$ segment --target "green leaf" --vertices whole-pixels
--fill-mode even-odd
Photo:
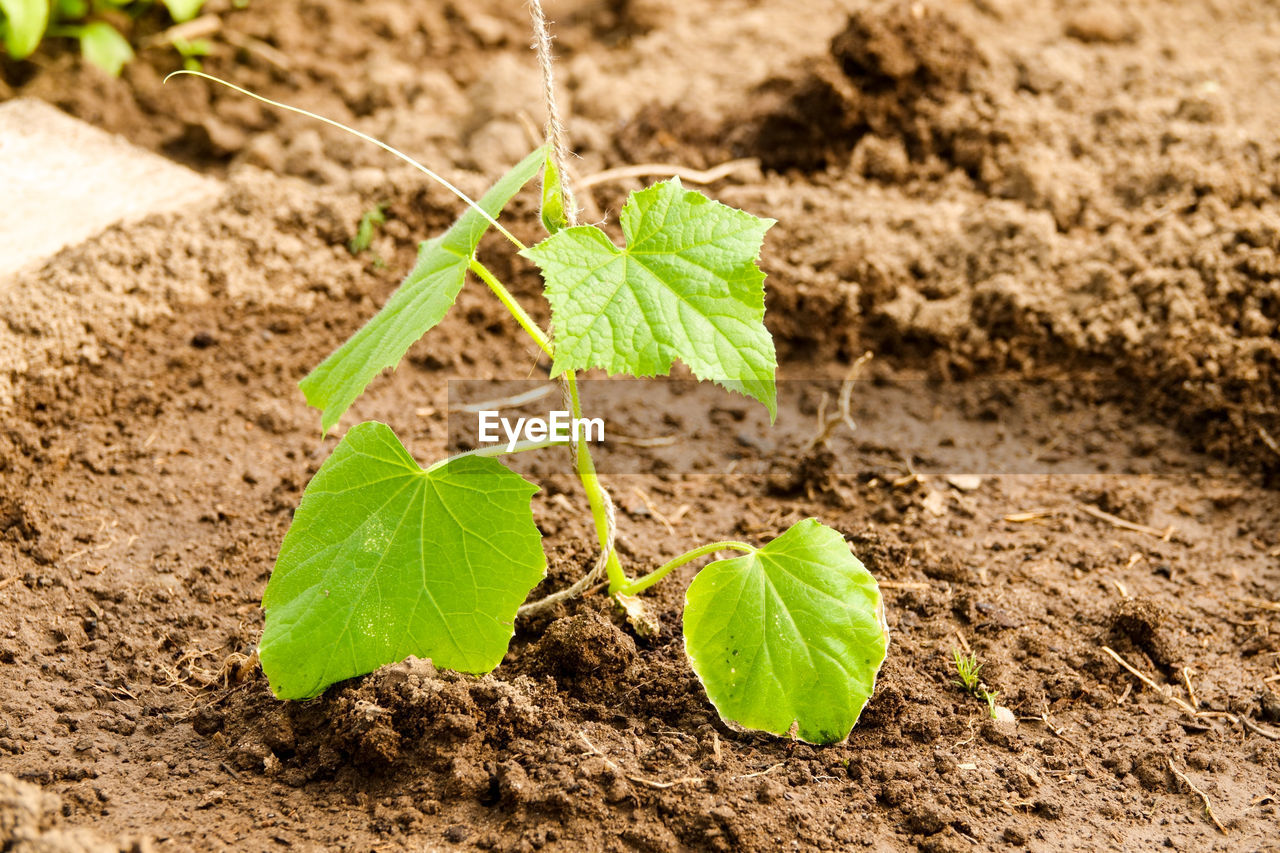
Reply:
[[[169,11],[170,15],[177,22],[183,22],[194,18],[200,11],[203,4],[204,0],[164,0],[164,4]]]
[[[68,21],[78,20],[88,15],[90,8],[90,0],[57,0],[55,7],[55,20]]]
[[[517,608],[545,575],[546,563],[529,501],[538,488],[491,458],[460,457],[423,471],[386,425],[367,421],[350,430],[309,484],[284,542],[263,598],[265,625],[259,652],[262,667],[277,698],[300,699],[317,695],[329,685],[413,655],[430,659],[438,666],[471,673],[489,672],[501,662],[513,633]]]
[[[125,64],[133,59],[134,53],[125,37],[109,24],[103,21],[92,21],[77,29],[82,53],[86,60],[111,76],[119,76]]]
[[[540,213],[542,223],[549,234],[554,234],[568,226],[565,199],[565,189],[551,151],[548,147],[544,164]]]
[[[48,0],[0,0],[0,11],[3,15],[3,41],[6,52],[15,60],[25,59],[39,46],[48,24],[49,6]]]
[[[838,532],[811,519],[800,522],[753,554],[709,564],[697,575],[687,591],[684,624],[686,650],[693,667],[722,718],[779,735],[792,734],[811,743],[835,743],[847,737],[872,692],[889,643],[878,586]]]
[[[490,222],[470,207],[445,234],[421,244],[417,264],[379,312],[299,384],[309,404],[322,410],[322,429],[327,432],[382,369],[396,367],[411,345],[442,320],[465,282],[467,269]],[[541,147],[522,160],[483,196],[478,205],[495,219],[512,197],[535,175],[545,159]]]
[[[759,400],[776,417],[776,358],[772,339],[764,325],[764,274],[756,264],[765,232],[775,223],[713,201],[697,192],[684,190],[677,178],[632,194],[620,215],[627,248],[619,250],[597,226],[581,226],[562,230],[523,253],[541,267],[552,312],[555,347],[552,374],[595,367],[638,376],[666,375],[678,357],[698,376]]]

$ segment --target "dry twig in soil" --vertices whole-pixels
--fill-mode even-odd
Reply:
[[[1177,697],[1166,693],[1149,677],[1134,667],[1108,646],[1103,646],[1102,650],[1129,672],[1167,701],[1176,705],[1189,716],[1198,721],[1222,718],[1237,724],[1254,733],[1273,741],[1280,741],[1280,733],[1270,731],[1259,726],[1247,717],[1227,712],[1211,711],[1197,711],[1192,705]]]
[[[1171,525],[1163,530],[1132,522],[1102,510],[1089,504],[1082,504],[1078,507],[1085,513],[1093,517],[1107,522],[1118,528],[1149,535],[1167,542],[1176,529]]]
[[[1134,667],[1108,646],[1103,646],[1101,650],[1110,656],[1126,670],[1149,687],[1163,699],[1176,705],[1187,714],[1193,717],[1198,717],[1197,711],[1184,700],[1166,693],[1149,677]]]
[[[1273,602],[1263,599],[1247,596],[1241,598],[1240,601],[1250,606],[1257,608],[1271,611],[1280,612],[1280,602]]]
[[[760,165],[759,160],[754,158],[743,158],[725,162],[706,170],[700,170],[677,164],[646,163],[607,169],[579,179],[576,183],[582,189],[613,181],[631,178],[676,176],[689,183],[708,184],[718,181],[738,171],[758,170]]]
[[[761,777],[767,775],[784,766],[784,763],[779,762],[761,771],[734,776],[734,780],[742,780]]]
[[[1205,814],[1218,830],[1224,835],[1228,834],[1226,829],[1214,814],[1210,800],[1206,793],[1194,785],[1186,775],[1177,769],[1171,757],[1167,759],[1170,770],[1182,783],[1201,799]]]
[[[1059,511],[1051,509],[1037,509],[1013,513],[1004,516],[1003,520],[1007,522],[1016,523],[1021,523],[1037,521],[1057,515]]]
[[[591,752],[602,759],[606,764],[617,773],[632,782],[657,790],[666,790],[682,784],[699,784],[707,781],[701,777],[683,777],[669,781],[652,780],[628,774],[617,764],[598,748],[592,742],[583,731],[579,731],[578,734],[580,738]]]

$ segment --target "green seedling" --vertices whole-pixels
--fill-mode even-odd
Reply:
[[[182,22],[193,19],[200,13],[205,0],[162,0],[165,6],[175,21]]]
[[[978,661],[975,653],[967,656],[963,655],[960,649],[953,649],[953,657],[959,680],[954,683],[963,688],[969,693],[975,695],[979,685],[979,679],[978,674],[983,665]]]
[[[572,203],[548,148],[536,149],[474,202],[438,175],[384,144],[350,131],[406,160],[460,197],[468,208],[450,229],[420,245],[417,263],[379,312],[299,383],[327,433],[379,373],[398,364],[410,346],[444,318],[471,274],[488,287],[550,363],[550,375],[561,380],[573,419],[582,419],[577,372],[594,368],[639,377],[666,375],[678,359],[701,378],[758,401],[773,416],[777,415],[774,344],[764,324],[764,275],[756,262],[771,221],[718,203],[672,179],[631,194],[621,213],[622,247],[596,226],[572,225]],[[538,488],[494,457],[567,444],[553,439],[494,445],[421,467],[387,425],[366,421],[349,429],[305,489],[263,597],[265,624],[258,655],[273,692],[282,699],[313,698],[330,685],[414,655],[465,673],[494,670],[506,653],[522,603],[545,576],[546,560],[530,502]],[[626,573],[614,548],[612,504],[597,475],[587,440],[569,444],[570,456],[589,505],[602,554],[597,564],[615,601],[635,609],[640,594],[680,566],[729,551],[738,554],[702,567],[686,591],[683,628],[689,662],[722,717],[748,727],[820,744],[845,739],[872,693],[889,642],[878,585],[837,531],[813,519],[802,520],[764,545],[723,540],[694,548],[637,579]],[[541,271],[551,315],[551,329],[542,329],[477,254],[481,238],[492,228]],[[509,201],[541,172],[545,240],[525,246],[498,219]],[[336,122],[236,89],[266,102],[341,127]],[[594,574],[587,573],[570,590],[586,587]]]
[[[983,686],[980,690],[979,695],[987,704],[988,708],[988,712],[991,719],[998,719],[996,700],[1000,691],[989,691]]]
[[[992,691],[979,679],[979,673],[984,665],[978,661],[976,653],[965,655],[958,649],[953,649],[953,655],[954,663],[959,679],[953,682],[964,689],[969,694],[986,702],[991,719],[998,719],[996,701],[1000,691]]]
[[[194,71],[202,70],[203,66],[202,59],[212,53],[212,45],[209,40],[199,38],[189,40],[180,36],[176,36],[171,39],[171,44],[183,60],[184,69]]]
[[[23,59],[33,53],[40,43],[49,24],[50,12],[48,0],[0,0],[0,38],[7,53],[14,59]]]
[[[49,34],[73,37],[79,40],[82,54],[86,60],[112,76],[119,76],[125,65],[133,59],[134,53],[129,43],[119,31],[104,21],[91,21],[85,24],[76,26],[62,26],[51,29]]]
[[[348,242],[348,250],[354,256],[367,251],[371,248],[372,241],[378,229],[386,223],[386,212],[387,204],[379,204],[363,213],[357,226],[356,232]]]
[[[104,12],[136,17],[148,11],[154,4],[145,0],[21,0],[0,0],[0,43],[11,58],[21,60],[30,56],[46,37],[75,39],[79,43],[82,54],[87,61],[113,76],[117,76],[135,54],[128,41],[111,23],[100,17]],[[174,21],[181,22],[194,18],[199,12],[204,0],[163,0],[163,4]],[[176,39],[174,43],[189,70],[193,59],[198,63],[198,57],[208,53],[184,53]],[[193,43],[189,43],[195,52],[200,48]]]

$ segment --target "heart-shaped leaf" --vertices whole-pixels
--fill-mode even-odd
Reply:
[[[686,650],[693,667],[722,718],[779,735],[791,734],[811,743],[834,743],[846,738],[874,690],[875,680],[886,654],[888,639],[878,586],[838,532],[811,519],[800,522],[753,554],[711,563],[697,575],[687,591],[684,624]]]
[[[473,673],[489,672],[501,662],[513,634],[517,608],[545,575],[546,563],[529,501],[538,488],[493,459],[463,456],[423,471],[386,425],[369,421],[351,429],[308,485],[263,597],[266,620],[259,652],[264,672],[278,698],[299,699],[317,695],[329,685],[413,655],[430,659],[438,666]]]

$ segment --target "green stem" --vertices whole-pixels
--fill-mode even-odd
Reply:
[[[603,489],[599,481],[587,442],[578,442],[576,454],[576,468],[591,509],[601,549],[609,552],[606,567],[611,595],[629,582],[615,550],[609,550],[608,517]],[[473,259],[469,265],[471,270],[482,279],[544,353],[552,356],[552,345],[549,338],[500,281],[479,260]],[[575,420],[583,417],[574,373],[570,371],[563,374],[570,400],[571,415]]]
[[[695,560],[722,550],[736,550],[748,554],[754,554],[758,549],[746,543],[730,540],[716,542],[698,547],[675,558],[654,571],[638,579],[615,591],[619,594],[634,595],[654,585],[675,569]]]
[[[524,330],[546,355],[552,356],[551,344],[547,335],[528,314],[501,282],[480,262],[474,258],[469,263],[470,269],[488,285],[491,290],[515,318]]]
[[[437,461],[429,466],[425,471],[429,473],[453,461],[466,457],[492,457],[541,449],[553,446],[562,446],[568,442],[546,439],[537,441],[529,440],[517,442],[513,447],[500,443],[460,453]]]
[[[591,508],[601,549],[609,551],[606,569],[609,580],[609,591],[611,595],[615,594],[630,582],[614,550],[610,550],[609,535],[609,526],[604,494],[597,475],[587,442],[581,440],[577,445],[576,463],[579,476]],[[568,371],[563,374],[570,401],[571,417],[576,420],[583,416],[574,372]]]

